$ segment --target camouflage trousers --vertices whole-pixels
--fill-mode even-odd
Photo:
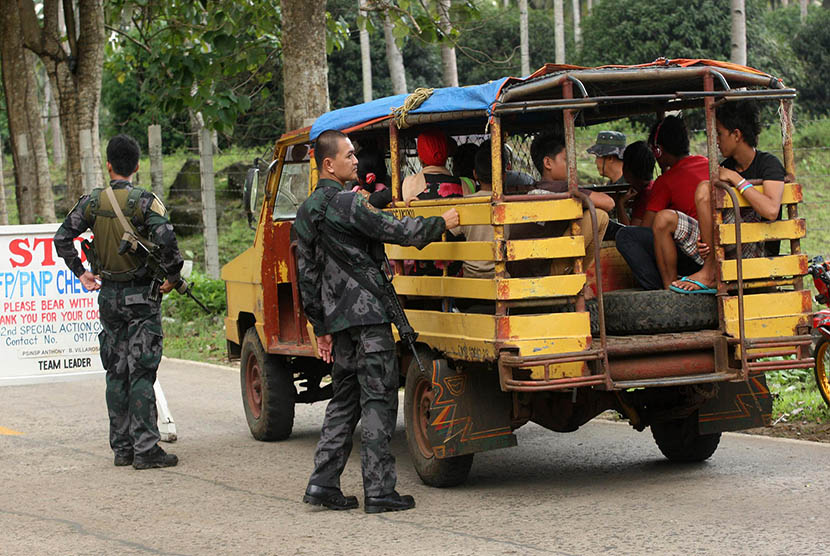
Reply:
[[[394,491],[396,483],[395,459],[390,450],[390,442],[394,432],[397,416],[399,375],[394,341],[390,324],[352,327],[334,334],[334,362],[332,372],[333,395],[327,407],[320,438],[314,458],[315,467],[308,484],[326,487],[340,488],[340,478],[352,449],[353,435],[358,421],[362,423],[361,446],[361,463],[365,496],[381,496]]]
[[[99,335],[101,361],[106,371],[106,395],[110,424],[110,446],[116,454],[144,454],[155,447],[160,438],[157,423],[156,401],[153,387],[162,353],[162,335],[160,303],[148,300],[149,286],[133,287],[108,282],[100,290],[98,300],[102,330]]]

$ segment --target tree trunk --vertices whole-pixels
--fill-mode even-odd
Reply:
[[[746,31],[745,4],[744,0],[730,0],[731,8],[731,62],[743,65],[747,65],[746,46]]]
[[[408,92],[403,59],[401,51],[397,45],[393,32],[394,26],[387,14],[384,20],[384,33],[386,48],[386,54],[388,66],[394,94],[405,94]]]
[[[528,25],[528,0],[518,0],[520,19],[520,38],[521,60],[521,75],[526,76],[530,75],[529,37]]]
[[[573,10],[573,14],[574,36],[575,48],[577,52],[581,50],[582,43],[581,24],[581,13],[580,0],[573,0],[572,3]]]
[[[781,0],[781,3],[782,7],[787,7],[789,2],[788,0]]]
[[[366,28],[365,22],[359,23],[359,32],[361,56],[363,91],[363,96],[364,102],[368,102],[372,100],[373,96],[370,45],[369,34]],[[359,17],[366,17],[367,14],[363,10],[366,0],[358,0]]]
[[[59,107],[60,119],[66,153],[67,196],[74,199],[86,192],[82,183],[80,137],[81,130],[88,130],[92,139],[92,149],[96,154],[101,152],[98,130],[101,86],[105,40],[103,3],[99,0],[63,0],[72,8],[63,12],[67,39],[65,43],[59,29],[59,21],[61,13],[59,0],[42,0],[42,24],[38,17],[33,0],[16,0],[20,11],[21,23],[25,46],[37,54],[45,66]],[[102,165],[99,161],[94,166],[97,184],[103,182]]]
[[[565,42],[564,9],[563,0],[554,0],[555,51],[555,63],[560,64],[565,64]]]
[[[591,0],[587,0],[586,8],[587,12],[587,15],[591,15],[593,7],[593,1]]]
[[[445,87],[459,87],[457,69],[455,46],[449,43],[449,37],[452,30],[452,26],[449,15],[451,0],[439,0],[440,18],[440,26],[443,33],[446,38],[441,47],[443,83]]]
[[[0,58],[2,62],[2,75],[5,92],[8,122],[11,139],[19,220],[21,224],[35,223],[39,217],[43,222],[53,222],[55,218],[51,179],[38,97],[37,79],[35,74],[36,56],[24,48],[23,40],[19,32],[20,25],[19,12],[15,9],[0,10]]]
[[[52,158],[54,166],[59,167],[63,165],[65,156],[58,109],[57,103],[51,88],[51,82],[47,75],[44,84],[45,98],[43,111],[46,116],[45,125],[48,130],[51,137],[52,151]]]
[[[809,0],[800,0],[800,20],[802,24],[806,22],[808,10]]]
[[[326,0],[281,0],[282,14],[283,81],[284,89],[285,121],[287,130],[296,129],[310,124],[313,119],[328,111],[329,107],[326,48]]]

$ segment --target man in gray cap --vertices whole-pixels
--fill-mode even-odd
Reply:
[[[626,147],[626,135],[617,131],[599,131],[595,144],[588,148],[587,153],[596,155],[596,166],[601,176],[606,177],[610,180],[609,184],[618,184],[625,183],[623,176],[623,154]]]

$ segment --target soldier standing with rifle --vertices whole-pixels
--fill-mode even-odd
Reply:
[[[116,466],[134,465],[135,470],[175,466],[179,458],[165,452],[158,444],[157,410],[153,386],[162,353],[162,335],[160,297],[151,296],[152,273],[147,260],[129,249],[129,238],[152,246],[167,277],[158,289],[163,294],[181,286],[180,272],[183,265],[172,226],[162,203],[153,193],[132,186],[130,179],[138,169],[140,149],[136,141],[127,135],[116,135],[107,144],[107,166],[111,179],[109,187],[96,189],[80,198],[55,235],[54,242],[57,252],[88,291],[99,290],[98,302],[102,331],[99,336],[101,361],[106,371],[106,398],[110,421],[110,442]],[[94,232],[94,254],[91,258],[92,272],[84,269],[73,243],[75,238],[88,229]]]
[[[300,290],[304,309],[317,337],[318,355],[332,366],[333,396],[328,406],[314,460],[316,464],[302,501],[338,510],[357,508],[356,496],[344,496],[340,489],[340,478],[352,448],[352,436],[358,421],[362,422],[361,455],[366,513],[411,509],[416,505],[412,496],[397,494],[395,464],[389,446],[396,423],[399,375],[392,327],[395,300],[389,299],[381,269],[383,242],[422,247],[441,238],[443,233],[459,225],[458,212],[452,208],[439,217],[398,219],[371,206],[363,195],[346,190],[345,183],[356,179],[357,161],[352,143],[344,133],[331,130],[320,134],[315,143],[314,156],[320,175],[316,189],[299,209],[294,227],[298,237],[297,252]]]

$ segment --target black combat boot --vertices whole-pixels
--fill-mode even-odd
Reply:
[[[367,513],[378,513],[390,511],[399,511],[411,509],[415,507],[415,503],[414,498],[410,495],[399,495],[395,490],[390,493],[382,496],[374,497],[365,497],[364,510]]]
[[[127,452],[125,453],[115,453],[114,458],[114,466],[128,466],[132,464],[134,459],[133,452]]]
[[[346,510],[353,509],[358,507],[358,502],[356,496],[344,496],[340,489],[331,487],[323,487],[309,484],[303,498],[303,502],[317,506],[323,506],[329,509],[338,510]]]
[[[178,462],[178,457],[172,454],[167,454],[158,444],[145,455],[135,455],[133,463],[133,467],[138,470],[176,466]]]

